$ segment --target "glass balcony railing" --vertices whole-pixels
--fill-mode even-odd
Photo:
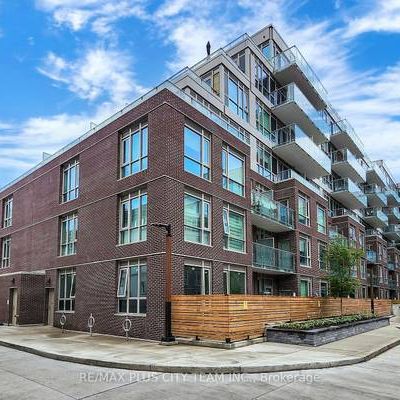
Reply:
[[[317,194],[323,197],[324,196],[323,191],[319,185],[318,185],[314,182],[308,180],[296,172],[296,171],[290,169],[288,170],[282,171],[277,174],[276,173],[273,177],[273,181],[276,182],[280,182],[285,181],[291,179],[295,179],[302,184]]]
[[[395,234],[400,235],[400,227],[399,225],[391,224],[385,228],[384,231],[386,233],[391,233]]]
[[[366,236],[376,236],[380,238],[382,238],[382,233],[379,231],[375,229],[371,228],[366,228]]]
[[[351,210],[344,208],[338,208],[330,211],[331,215],[331,217],[336,217],[347,216],[359,223],[362,223],[360,216]]]
[[[275,138],[275,146],[277,146],[295,142],[297,144],[315,160],[327,171],[330,171],[330,160],[327,154],[323,152],[321,148],[307,135],[303,132],[299,126],[295,124],[292,124],[276,130],[272,133]]]
[[[274,72],[278,72],[283,70],[287,68],[292,65],[297,65],[302,72],[317,92],[322,99],[326,102],[328,95],[327,91],[315,73],[301,53],[296,46],[293,46],[288,49],[280,53],[274,57],[270,59],[270,61],[274,68]]]
[[[399,192],[397,190],[393,189],[388,189],[386,192],[386,196],[388,197],[392,197],[396,202],[396,203],[400,204],[400,199]]]
[[[363,165],[359,161],[348,149],[342,149],[332,152],[332,155],[331,153],[332,164],[335,164],[343,162],[348,162],[357,173],[357,174],[365,180],[366,174],[366,170]]]
[[[272,199],[265,193],[254,190],[252,192],[252,209],[254,213],[264,217],[292,228],[294,227],[294,211],[280,203]]]
[[[340,241],[342,244],[347,246],[348,244],[348,240],[345,236],[338,232],[337,227],[331,227],[329,230],[329,239],[333,241]]]
[[[397,266],[395,262],[393,261],[389,261],[388,260],[387,265],[388,270],[393,271],[395,271],[397,268]]]
[[[377,263],[377,255],[376,251],[371,250],[367,250],[366,254],[367,256],[367,261],[373,263]]]
[[[283,272],[295,272],[295,258],[293,253],[268,246],[258,243],[253,243],[253,265],[254,267]]]
[[[392,216],[396,218],[398,220],[400,220],[400,212],[398,207],[383,207],[383,212],[388,216]]]
[[[332,182],[332,186],[333,192],[349,192],[355,197],[366,207],[367,207],[367,198],[365,194],[361,192],[360,188],[351,180],[348,178],[344,178],[340,179],[337,179]]]
[[[385,192],[383,191],[381,187],[375,184],[364,185],[364,193],[368,195],[372,195],[372,194],[376,196],[380,199],[383,204],[387,204],[387,200]]]
[[[293,83],[290,84],[276,90],[270,94],[270,100],[274,106],[278,106],[292,102],[295,102],[302,110],[314,124],[325,137],[328,138],[331,131],[330,125],[326,121],[322,113],[322,112],[316,110],[305,96],[297,86]]]
[[[343,132],[347,134],[351,139],[356,146],[360,151],[362,153],[364,153],[364,145],[362,141],[358,135],[356,133],[354,129],[351,125],[347,120],[348,119],[341,119],[343,120],[336,121],[337,129],[334,129],[334,130],[331,135],[333,136],[336,134],[343,133]]]
[[[367,207],[369,208],[365,208],[363,212],[364,213],[364,217],[375,217],[385,223],[388,223],[388,219],[387,215],[383,212],[381,208],[373,207]]]

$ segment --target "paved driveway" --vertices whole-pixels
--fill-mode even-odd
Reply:
[[[96,399],[100,400],[111,399],[154,399],[158,400],[171,399],[297,399],[353,399],[400,399],[399,379],[400,373],[400,345],[366,363],[351,366],[320,370],[299,371],[283,373],[230,375],[187,375],[154,373],[93,367],[52,360],[0,346],[0,399],[15,400],[27,399],[32,400]]]

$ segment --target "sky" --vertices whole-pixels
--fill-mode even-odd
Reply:
[[[396,179],[400,182],[400,0],[187,0],[0,0],[0,188],[42,160],[42,152],[53,153],[87,131],[92,123],[99,123],[185,66],[191,66],[205,56],[205,43],[210,40],[213,51],[246,32],[251,34],[272,22],[289,45],[296,44],[328,90],[330,101],[340,114],[349,120],[365,144],[370,159],[384,159]]]

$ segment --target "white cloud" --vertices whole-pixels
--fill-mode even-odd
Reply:
[[[345,33],[345,38],[353,37],[368,32],[393,32],[400,33],[400,0],[376,0],[372,8],[364,15],[348,19],[348,27]]]
[[[57,26],[65,26],[74,31],[78,31],[89,25],[92,31],[101,36],[112,35],[113,31],[113,25],[117,20],[134,16],[141,18],[145,18],[145,10],[144,6],[147,0],[51,0],[36,0],[36,5],[38,9],[46,12],[51,13],[53,20]]]
[[[130,101],[137,96],[144,93],[147,89],[136,83],[132,71],[132,59],[124,53],[114,49],[108,50],[100,48],[95,48],[87,51],[82,57],[75,60],[69,61],[53,53],[49,53],[43,63],[38,69],[40,73],[59,83],[66,85],[68,89],[82,99],[93,101],[104,95],[108,96],[114,104],[122,104]]]

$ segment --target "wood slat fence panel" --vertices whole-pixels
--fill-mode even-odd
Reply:
[[[371,303],[370,299],[295,297],[251,295],[173,295],[172,300],[172,326],[174,335],[180,337],[186,337],[225,341],[234,341],[263,336],[267,324],[289,321],[298,321],[325,317],[371,312]],[[391,311],[391,300],[375,300],[375,308],[377,315],[389,315]]]

